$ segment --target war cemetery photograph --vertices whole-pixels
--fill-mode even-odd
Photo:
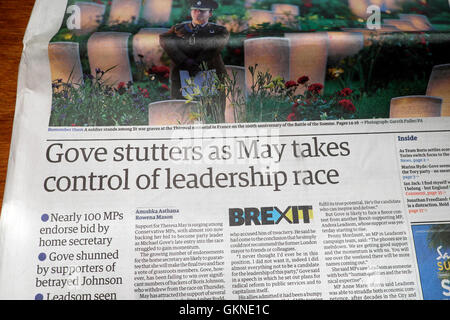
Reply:
[[[274,122],[352,119],[437,117],[450,116],[450,5],[448,0],[113,0],[79,1],[69,0],[60,29],[49,44],[48,52],[52,81],[52,102],[49,126],[150,126],[194,124]]]

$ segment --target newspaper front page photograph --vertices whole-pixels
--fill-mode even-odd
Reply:
[[[85,1],[37,0],[29,21],[18,76],[16,111],[0,226],[0,300],[235,300],[447,300],[450,296],[450,198],[450,3],[446,0],[348,1],[326,0],[141,0]],[[268,314],[261,303],[247,313]],[[179,315],[189,315],[189,306],[173,311]],[[217,310],[222,315],[233,314],[233,308]]]

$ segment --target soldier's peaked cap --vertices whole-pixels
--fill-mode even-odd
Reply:
[[[189,2],[192,10],[193,9],[216,9],[218,8],[218,4],[216,1],[212,0],[189,0]]]

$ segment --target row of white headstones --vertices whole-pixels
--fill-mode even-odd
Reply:
[[[108,21],[105,23],[110,26],[122,23],[137,23],[141,14],[143,19],[152,24],[164,24],[169,22],[172,9],[172,0],[145,0],[143,7],[142,0],[112,0]],[[79,21],[79,25],[71,30],[77,35],[83,35],[91,33],[97,30],[97,29],[103,21],[106,9],[105,5],[89,2],[75,2],[73,11],[69,6],[68,12],[74,14]]]
[[[106,24],[110,26],[122,23],[137,23],[141,15],[148,23],[156,25],[163,25],[169,22],[172,9],[172,0],[146,0],[142,8],[141,5],[142,0],[113,0],[111,6],[110,13]],[[288,24],[295,23],[295,18],[299,16],[300,12],[299,7],[295,5],[283,4],[272,4],[272,10],[247,9],[249,21],[242,24],[237,24],[235,20],[226,18],[231,16],[223,16],[218,22],[226,27],[230,31],[239,32],[251,26],[256,26],[260,24],[267,23],[271,24],[277,22]],[[80,19],[78,28],[71,29],[77,35],[83,35],[91,33],[97,30],[104,18],[106,7],[105,5],[89,2],[77,2],[75,3]],[[69,13],[73,12],[69,9]]]
[[[146,0],[142,6],[142,0],[113,0],[112,2],[107,24],[111,26],[122,23],[137,23],[140,16],[149,23],[162,25],[169,22],[172,9],[172,0]],[[285,4],[272,4],[272,11],[266,10],[248,9],[249,22],[244,26],[240,26],[238,30],[234,27],[233,22],[223,24],[231,31],[240,31],[250,25],[255,26],[263,23],[288,22],[288,19],[299,16],[300,11],[298,6]],[[75,5],[79,11],[80,23],[79,27],[73,30],[75,34],[80,35],[88,34],[97,30],[104,18],[106,7],[105,5],[89,2],[76,2]]]
[[[144,19],[152,24],[165,24],[169,22],[172,9],[172,0],[146,0],[142,6],[142,0],[113,0],[112,3],[107,24],[112,25],[123,23],[137,23],[141,14]],[[249,9],[256,1],[246,0],[246,4],[249,20],[248,22],[240,25],[233,20],[227,21],[226,17],[218,22],[225,25],[229,31],[241,31],[251,26],[256,26],[265,23],[270,23],[280,22],[284,24],[289,24],[296,23],[296,19],[300,14],[300,9],[297,5],[283,4],[273,4],[270,10]],[[106,6],[104,5],[91,2],[76,2],[75,5],[78,8],[80,17],[80,24],[77,28],[73,30],[75,34],[80,35],[88,34],[97,30],[104,17]],[[385,19],[383,23],[387,26],[379,26],[389,31],[424,31],[431,30],[431,25],[426,16],[415,14],[400,14],[400,19]],[[349,7],[355,15],[364,19],[368,17],[367,9],[371,4],[387,6],[389,8],[395,8],[398,1],[390,0],[349,0]]]
[[[292,26],[292,24],[300,14],[300,9],[297,5],[283,4],[273,4],[270,10],[263,10],[253,9],[247,10],[249,17],[249,21],[247,25],[236,26],[229,23],[225,24],[229,30],[237,31],[241,31],[249,26],[256,26],[265,23],[273,23],[280,22],[284,24]],[[415,14],[399,14],[399,19],[383,19],[384,25],[377,26],[378,29],[383,29],[387,31],[427,31],[432,30],[432,26],[428,19],[425,15]],[[400,4],[409,0],[348,0],[349,10],[356,16],[362,19],[367,19],[372,13],[370,7],[375,5],[380,11],[394,11],[400,9]],[[246,7],[248,8],[258,0],[246,0]],[[301,27],[297,26],[298,30]]]

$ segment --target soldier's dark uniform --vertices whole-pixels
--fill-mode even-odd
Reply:
[[[227,44],[229,37],[229,33],[225,27],[212,23],[208,23],[203,26],[194,26],[192,22],[186,22],[175,25],[167,32],[160,35],[160,44],[172,61],[171,76],[171,99],[183,99],[181,92],[181,84],[179,70],[187,70],[193,77],[200,69],[200,65],[205,62],[208,70],[215,69],[219,79],[227,73],[220,53]],[[209,0],[198,0],[196,4],[202,3],[202,1],[206,2]],[[223,109],[225,109],[225,100],[222,96],[223,104]]]

